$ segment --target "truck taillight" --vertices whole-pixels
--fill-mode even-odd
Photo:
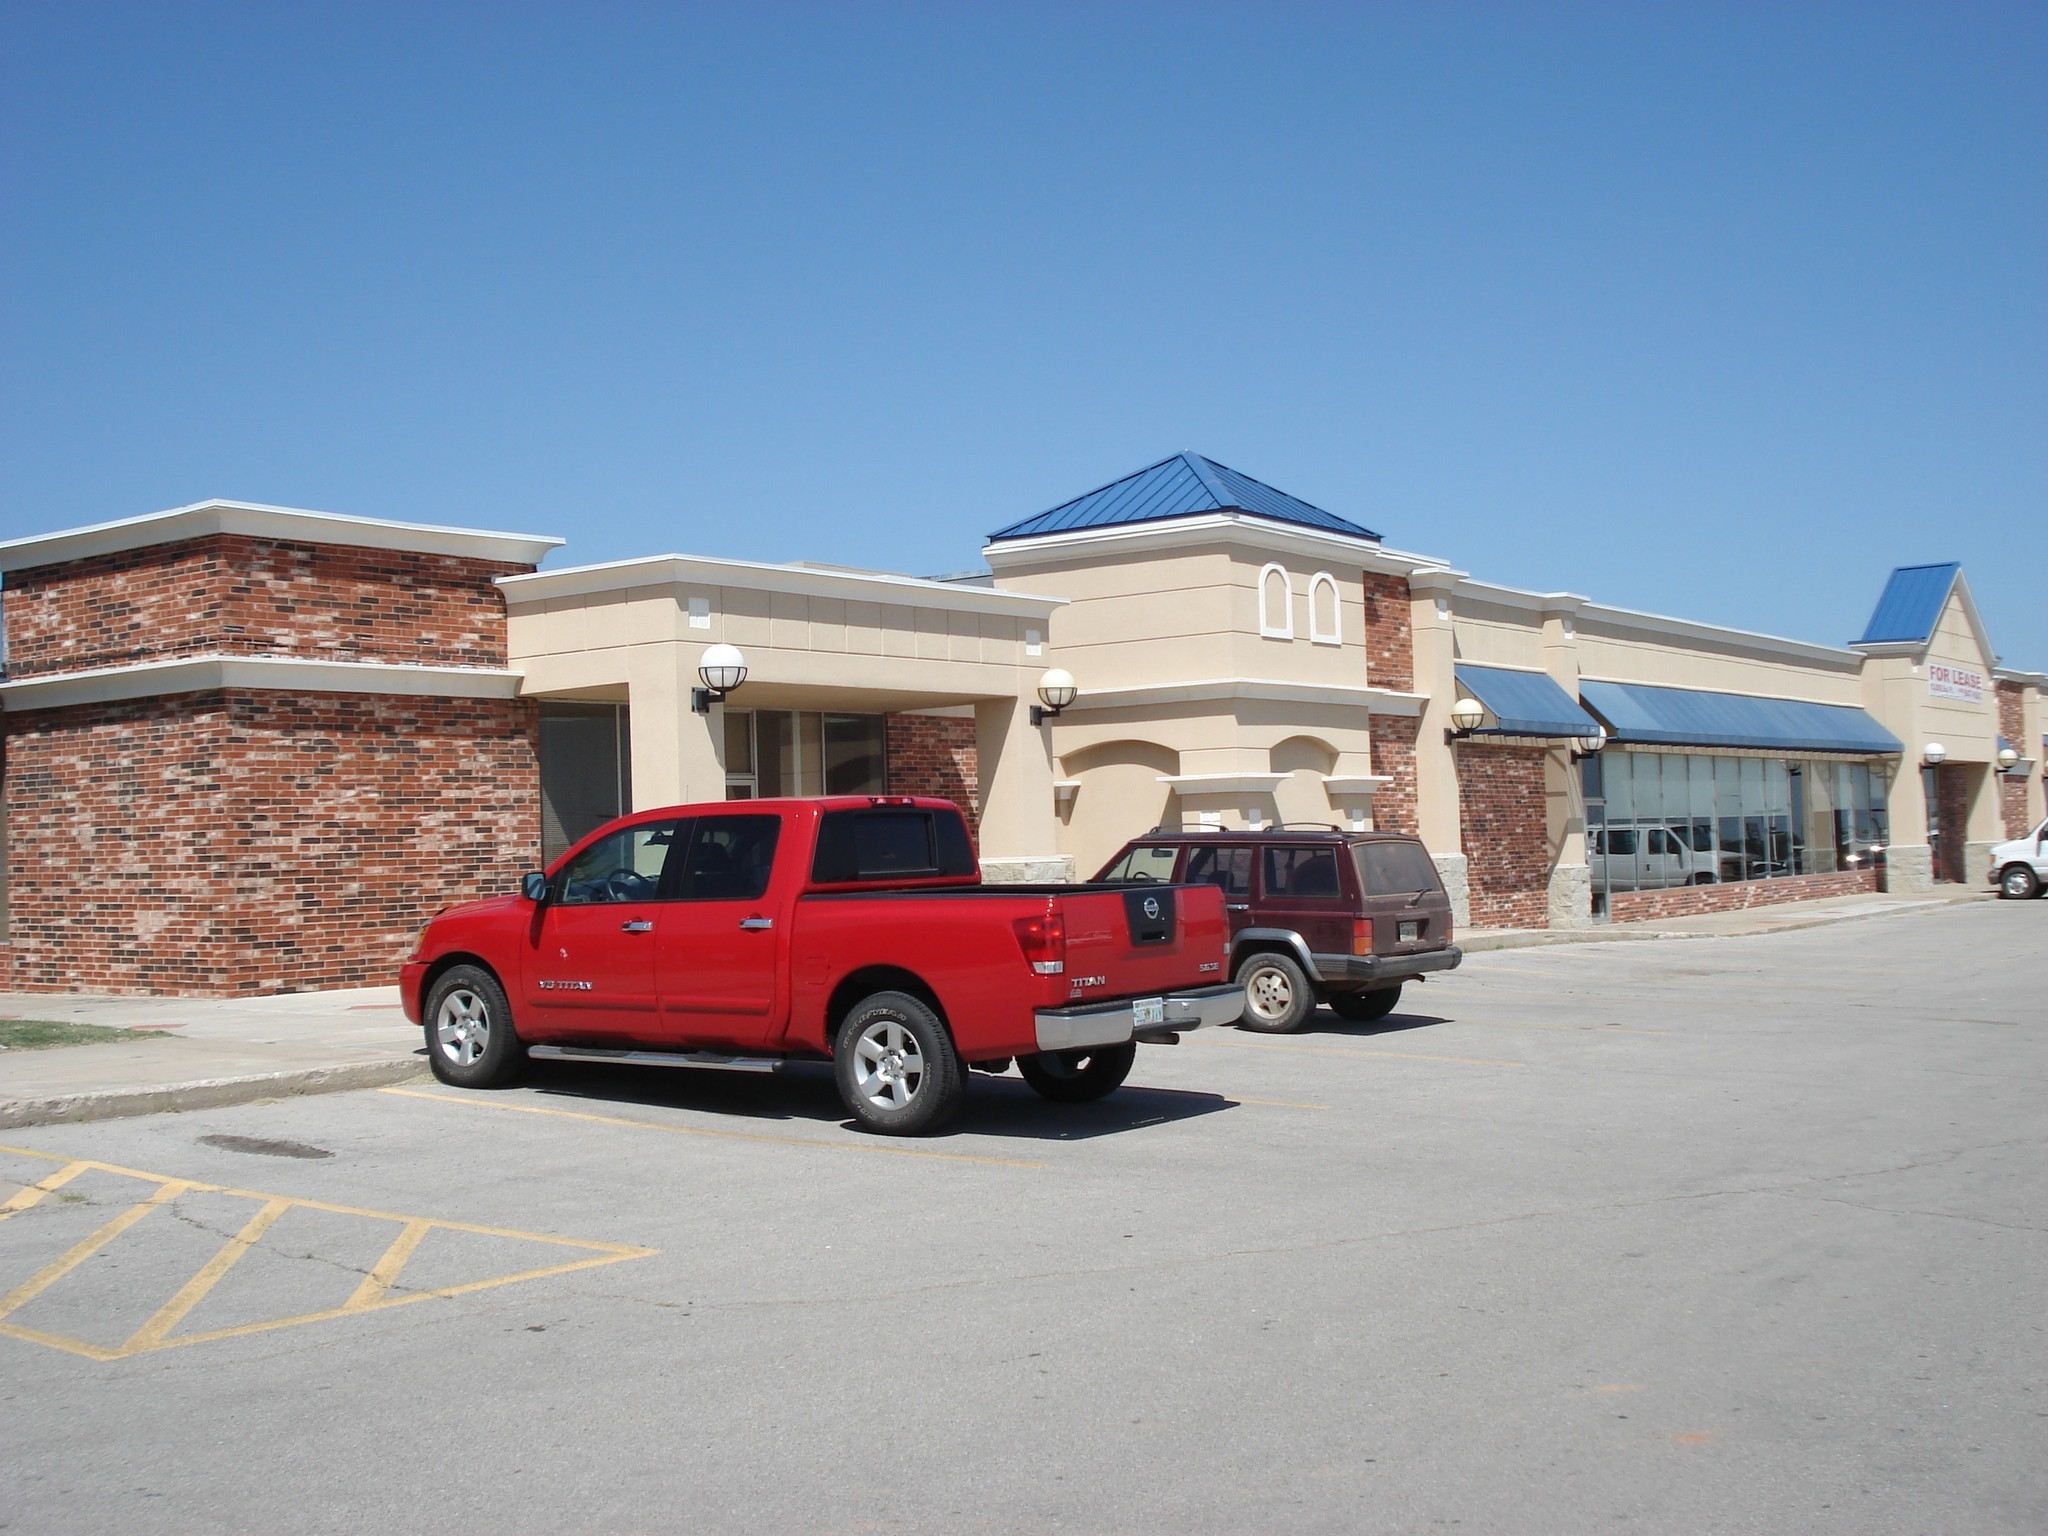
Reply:
[[[1035,973],[1042,975],[1063,975],[1066,947],[1063,915],[1049,904],[1046,910],[1040,914],[1015,920],[1012,926],[1024,956]]]
[[[1373,926],[1370,919],[1354,919],[1353,954],[1361,956],[1367,956],[1373,954]]]

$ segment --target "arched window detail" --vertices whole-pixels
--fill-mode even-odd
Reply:
[[[1273,563],[1263,567],[1259,579],[1259,623],[1261,637],[1290,639],[1294,638],[1291,577],[1281,564]]]
[[[1309,588],[1309,625],[1311,642],[1322,644],[1341,644],[1341,605],[1338,584],[1329,572],[1318,572],[1312,577]]]

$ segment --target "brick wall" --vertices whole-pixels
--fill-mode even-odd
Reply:
[[[1464,852],[1467,858],[1471,923],[1474,928],[1545,928],[1549,923],[1549,864],[1546,827],[1545,750],[1538,747],[1478,746],[1460,745],[1455,752]]]
[[[1371,803],[1374,829],[1414,833],[1417,828],[1417,802],[1415,746],[1419,721],[1416,717],[1381,716],[1371,716],[1371,753],[1373,774],[1391,781],[1376,790]]]
[[[2002,680],[1997,683],[1998,732],[2025,757],[2040,757],[2039,745],[2027,743],[2024,726],[2023,705],[2024,684]],[[2028,778],[1997,774],[2001,817],[2005,837],[2013,840],[2033,830],[2027,815]]]
[[[1413,649],[1409,586],[1405,577],[1366,573],[1363,578],[1367,680],[1370,685],[1401,691],[1413,689]]]
[[[1764,880],[1741,881],[1649,891],[1612,893],[1609,911],[1614,922],[1633,922],[1749,908],[1875,891],[1879,888],[1877,870],[1869,869]]]
[[[889,793],[937,797],[955,801],[965,814],[971,831],[978,838],[979,776],[975,721],[971,718],[893,715],[885,719],[886,776]]]
[[[229,995],[392,983],[418,924],[442,905],[512,890],[521,870],[537,865],[540,839],[535,707],[529,702],[225,691],[5,715],[12,983],[17,990]]]
[[[297,543],[221,534],[8,573],[4,606],[10,676],[15,679],[195,654],[308,655],[325,659],[500,667],[506,664],[505,608],[492,577],[531,570],[532,566],[443,555]]]
[[[1964,767],[1954,764],[1944,764],[1934,769],[1940,833],[1935,853],[1935,879],[1960,884],[1965,881],[1968,832],[1968,788]]]

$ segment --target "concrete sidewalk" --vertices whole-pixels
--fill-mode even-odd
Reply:
[[[227,1000],[0,993],[0,1018],[54,1020],[158,1031],[162,1038],[0,1053],[0,1128],[197,1109],[270,1098],[386,1085],[427,1072],[420,1032],[404,1020],[395,986]],[[1864,895],[1640,924],[1605,925],[1585,930],[1488,930],[1462,934],[1459,941],[1471,953],[1568,943],[1604,943],[1767,934],[1992,898],[1990,889],[1959,887],[1923,897]]]

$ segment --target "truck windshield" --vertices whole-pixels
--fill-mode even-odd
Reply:
[[[1354,846],[1354,854],[1366,893],[1373,895],[1409,894],[1438,888],[1439,882],[1432,862],[1420,845],[1408,842],[1373,842]]]

